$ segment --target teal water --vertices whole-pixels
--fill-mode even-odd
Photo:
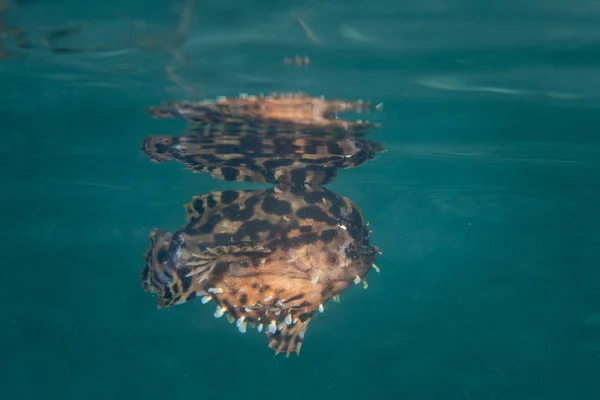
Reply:
[[[4,283],[1,293],[2,397],[8,399],[259,398],[281,396],[288,398],[533,399],[600,399],[600,274],[599,270],[600,176],[598,27],[600,8],[592,1],[549,3],[529,0],[510,7],[501,2],[446,1],[397,3],[339,2],[272,3],[196,2],[189,35],[179,48],[166,40],[177,24],[181,3],[146,6],[141,0],[98,5],[24,2],[5,12],[4,21],[27,31],[33,46],[23,50],[5,35],[9,57],[0,61],[1,198]],[[183,205],[193,197],[213,190],[257,188],[265,185],[224,182],[185,170],[179,162],[152,164],[139,148],[146,135],[181,133],[184,123],[152,119],[143,109],[162,101],[300,89],[310,95],[384,102],[383,112],[369,116],[383,123],[369,138],[382,143],[388,151],[356,169],[342,170],[328,188],[358,204],[373,231],[370,241],[381,249],[380,274],[369,273],[369,288],[352,287],[311,322],[300,356],[274,356],[265,336],[250,328],[244,335],[223,319],[213,319],[214,306],[193,302],[157,311],[155,298],[142,290],[139,276],[151,228],[175,230],[185,224]],[[54,27],[83,25],[81,32],[63,43],[87,49],[106,44],[108,51],[77,54],[53,53],[39,42]],[[165,68],[173,64],[175,47],[188,58],[177,72],[187,83],[170,78]],[[308,68],[283,65],[283,59],[297,54],[311,57]],[[297,13],[318,39],[315,44],[290,13]]]

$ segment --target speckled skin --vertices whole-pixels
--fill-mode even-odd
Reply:
[[[304,187],[287,190],[271,189],[215,192],[193,198],[185,207],[188,223],[184,228],[172,234],[163,230],[154,230],[151,235],[151,245],[145,256],[146,266],[141,274],[145,290],[158,293],[158,306],[162,308],[192,300],[199,296],[208,296],[229,315],[236,319],[243,318],[241,323],[269,324],[274,320],[278,330],[269,334],[269,346],[278,352],[299,352],[307,325],[320,306],[357,281],[364,280],[378,254],[378,248],[369,244],[369,233],[359,209],[347,198],[339,196],[322,187]],[[287,325],[285,318],[290,315],[292,323]]]
[[[370,233],[359,209],[350,199],[338,195],[320,185],[333,181],[338,169],[356,167],[372,159],[383,148],[377,143],[364,140],[365,130],[373,124],[339,120],[334,117],[334,112],[369,108],[362,102],[328,101],[299,94],[278,94],[264,97],[242,96],[237,99],[222,99],[197,103],[171,103],[148,109],[156,118],[183,118],[192,124],[184,136],[150,136],[144,140],[142,150],[155,162],[177,160],[193,171],[206,172],[221,180],[272,183],[277,187],[266,189],[211,192],[194,198],[185,205],[187,225],[173,233],[159,229],[152,230],[141,278],[144,290],[158,294],[158,308],[165,308],[201,297],[203,303],[210,301],[216,303],[215,317],[226,315],[230,322],[237,321],[238,330],[245,332],[248,325],[264,330],[275,353],[299,354],[308,324],[323,305],[353,284],[363,283],[366,288],[366,277],[381,252],[369,242]]]
[[[176,160],[184,164],[186,168],[195,172],[205,172],[217,179],[228,181],[244,181],[279,184],[327,184],[334,180],[338,170],[357,167],[374,158],[376,153],[383,151],[379,143],[361,139],[355,134],[346,133],[343,137],[337,132],[306,133],[299,130],[255,130],[251,130],[246,126],[237,126],[235,131],[225,124],[217,128],[208,126],[201,129],[197,127],[195,133],[182,136],[151,136],[144,139],[142,149],[154,163]]]

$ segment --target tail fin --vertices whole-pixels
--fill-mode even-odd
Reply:
[[[268,347],[274,350],[276,355],[280,353],[285,353],[288,358],[291,352],[295,352],[298,356],[304,340],[305,332],[310,319],[303,322],[299,321],[292,325],[283,324],[275,333],[267,333],[269,343]]]
[[[158,229],[153,229],[149,235],[150,245],[147,251],[144,255],[145,261],[145,266],[141,272],[141,282],[144,290],[158,295],[158,308],[164,308],[183,303],[205,294],[202,289],[193,284],[193,278],[186,276],[191,270],[188,268],[178,268],[171,260],[172,256],[171,241],[173,234],[167,231]]]

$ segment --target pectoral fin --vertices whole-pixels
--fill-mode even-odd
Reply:
[[[270,250],[251,242],[236,242],[229,245],[225,245],[210,247],[198,254],[192,253],[190,259],[185,263],[193,269],[187,274],[188,277],[200,274],[198,282],[204,281],[208,275],[212,272],[219,261],[230,256],[234,256],[270,253]],[[232,262],[235,260],[229,260],[235,268],[242,268],[238,264]]]

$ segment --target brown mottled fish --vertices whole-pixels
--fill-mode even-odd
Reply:
[[[212,192],[195,198],[185,205],[188,224],[174,233],[159,229],[152,230],[141,278],[144,289],[157,294],[159,309],[201,297],[203,303],[216,302],[215,318],[226,315],[230,322],[236,321],[239,330],[244,333],[249,325],[267,333],[270,347],[277,353],[299,353],[308,324],[317,312],[322,312],[325,304],[353,284],[362,283],[366,289],[366,275],[372,269],[378,270],[374,263],[380,251],[369,243],[370,233],[359,209],[350,199],[338,195],[320,185],[332,182],[338,169],[355,167],[373,159],[382,148],[379,144],[364,139],[366,129],[375,125],[368,122],[339,120],[336,112],[371,110],[369,103],[315,98],[298,93],[263,96],[242,96],[233,99],[221,98],[216,101],[165,103],[147,110],[156,118],[183,118],[191,124],[184,136],[150,136],[144,140],[142,150],[155,162],[177,160],[193,171],[206,172],[221,180],[272,183],[278,187],[267,189]]]
[[[243,333],[249,325],[267,333],[270,348],[277,354],[295,352],[299,354],[308,324],[317,313],[324,310],[324,305],[351,285],[361,283],[366,287],[366,275],[372,269],[377,269],[374,263],[379,253],[378,248],[369,244],[369,231],[357,206],[350,199],[338,195],[323,187],[295,186],[287,189],[277,188],[214,192],[195,197],[185,205],[187,225],[173,233],[155,228],[150,235],[150,246],[145,255],[145,267],[140,275],[145,290],[158,294],[158,307],[163,308],[200,298],[203,303],[211,301],[216,304],[215,317],[226,315],[230,322],[236,321],[238,329]]]

